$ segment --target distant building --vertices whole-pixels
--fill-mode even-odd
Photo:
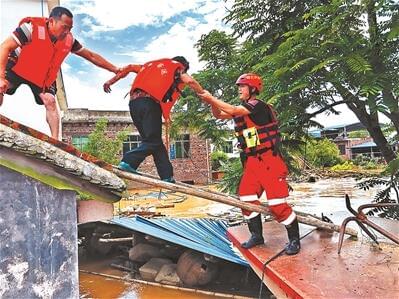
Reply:
[[[344,158],[349,159],[353,159],[360,154],[368,156],[375,158],[382,157],[381,153],[379,149],[370,136],[360,137],[356,138],[352,137],[351,138],[349,133],[362,130],[366,130],[365,126],[359,122],[359,123],[348,124],[335,126],[327,127],[320,129],[312,130],[307,133],[314,138],[326,138],[331,140],[338,146],[340,153]],[[395,151],[397,149],[397,145],[393,145]]]
[[[106,118],[108,121],[107,135],[112,138],[120,131],[126,129],[131,132],[128,137],[121,150],[121,154],[138,146],[141,141],[139,134],[133,125],[130,115],[128,111],[105,111],[82,109],[68,109],[64,114],[62,118],[62,135],[63,141],[70,143],[79,149],[83,149],[88,140],[88,136],[94,129],[97,121],[102,118]],[[176,140],[170,140],[169,152],[171,161],[174,168],[174,176],[176,180],[181,181],[198,184],[204,184],[208,183],[211,177],[210,166],[210,146],[207,141],[194,134],[188,132],[180,135]],[[148,157],[140,166],[139,171],[155,175],[157,175],[155,166],[152,157]]]

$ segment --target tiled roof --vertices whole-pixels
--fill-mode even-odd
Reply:
[[[69,174],[71,174],[80,180],[87,181],[98,188],[117,194],[125,190],[126,186],[125,182],[113,173],[111,165],[92,156],[81,152],[72,146],[54,139],[44,134],[20,124],[16,123],[5,117],[0,115],[0,147],[7,148],[29,157],[33,157],[41,161],[40,163],[49,164],[55,166]]]

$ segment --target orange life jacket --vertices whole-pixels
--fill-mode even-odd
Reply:
[[[259,154],[271,150],[275,153],[279,152],[278,151],[278,144],[280,141],[280,132],[278,126],[276,115],[271,105],[265,103],[265,108],[269,109],[272,121],[264,125],[259,125],[252,121],[249,115],[242,116],[234,118],[236,136],[238,139],[239,144],[245,156],[251,156]]]
[[[32,17],[28,17],[21,20],[19,24],[30,22],[32,25],[32,41],[28,44],[21,47],[21,51],[16,64],[12,69],[16,74],[42,88],[50,87],[56,79],[57,75],[62,63],[67,55],[69,54],[72,48],[74,40],[72,34],[68,33],[66,37],[53,43],[50,38],[47,27],[47,18]]]
[[[180,74],[184,68],[183,64],[166,58],[145,63],[137,75],[131,87],[131,93],[138,89],[142,90],[149,94],[153,98],[160,103],[163,115],[166,121],[170,119],[170,111],[180,96],[181,91],[184,87],[184,83],[180,81]]]

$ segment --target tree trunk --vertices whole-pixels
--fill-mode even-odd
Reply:
[[[383,134],[380,126],[378,122],[378,118],[373,116],[368,113],[365,107],[357,107],[355,104],[349,103],[348,106],[355,114],[363,125],[364,125],[376,144],[380,150],[382,155],[387,163],[388,163],[396,158],[396,156],[390,145]]]
[[[380,150],[382,155],[387,163],[388,163],[396,158],[396,156],[394,152],[383,134],[383,133],[379,124],[377,115],[375,113],[374,115],[367,112],[366,107],[363,101],[361,101],[355,96],[347,89],[343,86],[338,83],[333,83],[338,92],[345,101],[346,99],[348,108],[353,111],[359,120],[366,128],[370,135],[373,139],[377,146]]]
[[[399,109],[398,99],[394,96],[393,91],[393,83],[386,74],[388,73],[387,68],[381,56],[383,46],[382,41],[379,40],[379,37],[381,29],[378,26],[376,11],[376,4],[374,0],[370,0],[366,2],[366,6],[368,26],[368,30],[370,38],[370,63],[373,69],[373,72],[379,77],[383,77],[384,86],[382,92],[383,102],[388,108],[390,112],[384,113],[393,123],[397,133],[399,134]]]

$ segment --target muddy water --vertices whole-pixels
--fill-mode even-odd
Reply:
[[[355,188],[356,180],[349,178],[343,179],[333,179],[321,180],[315,183],[291,183],[294,190],[290,194],[289,202],[298,210],[319,215],[322,213],[338,224],[345,217],[350,215],[345,206],[344,196],[347,194],[351,197],[352,206],[356,209],[361,204],[369,203],[377,192],[374,190],[365,191]],[[81,297],[86,298],[143,298],[147,299],[158,298],[215,298],[215,296],[211,296],[168,289],[117,280],[84,273],[80,273],[80,287]],[[135,206],[140,205],[146,207],[157,206],[157,212],[167,215],[178,217],[205,217],[210,213],[217,213],[228,212],[232,207],[223,204],[215,203],[210,201],[189,196],[182,202],[176,203],[181,200],[180,195],[164,191],[161,201],[153,195],[160,191],[158,190],[138,190],[133,200],[124,200],[115,206],[116,211],[125,209],[128,205]],[[84,264],[86,270],[121,276],[125,275],[124,273],[114,269],[110,269],[106,263],[102,264],[97,263],[93,264]],[[174,207],[168,208],[162,208],[161,206],[175,201]],[[144,199],[142,197],[149,194],[151,195]]]
[[[178,298],[178,297],[190,299],[202,299],[215,298],[215,296],[205,295],[188,292],[173,290],[159,287],[149,286],[137,283],[127,282],[115,279],[103,277],[102,276],[83,273],[81,273],[79,278],[80,284],[80,294],[81,298],[122,298],[120,299],[151,298]]]

